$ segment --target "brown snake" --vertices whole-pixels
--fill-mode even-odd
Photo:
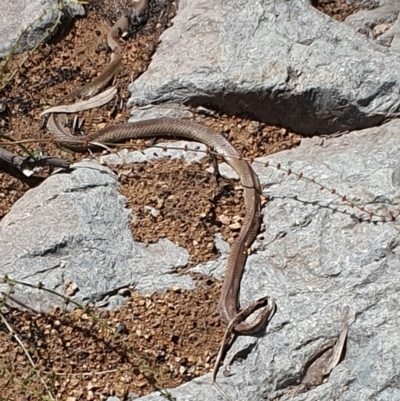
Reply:
[[[187,139],[203,143],[217,153],[223,156],[226,161],[237,173],[243,186],[245,206],[245,215],[240,233],[233,243],[227,263],[226,273],[222,286],[219,308],[221,316],[228,326],[217,360],[213,378],[214,383],[219,363],[226,347],[226,343],[232,332],[246,335],[255,333],[265,326],[275,307],[274,302],[267,297],[261,298],[240,312],[239,299],[240,283],[243,274],[248,251],[257,234],[260,224],[260,196],[261,190],[258,178],[248,161],[242,159],[231,143],[223,136],[204,126],[192,122],[168,118],[161,118],[107,127],[95,133],[80,137],[74,136],[67,127],[63,124],[61,114],[51,113],[47,125],[58,143],[74,151],[84,152],[90,147],[96,146],[93,142],[101,143],[116,142],[134,138],[170,137]],[[113,65],[112,71],[116,71],[119,64],[114,63],[121,55],[116,35],[121,32],[120,25],[111,29],[108,39],[109,43],[117,46],[111,47],[117,54],[103,74],[96,79],[97,84],[89,86],[99,88],[98,82],[107,84],[115,73],[109,77],[111,69],[109,67]],[[245,322],[246,318],[258,309],[262,309],[252,322]],[[63,99],[61,103],[83,93],[82,88]],[[90,91],[91,96],[96,92]]]

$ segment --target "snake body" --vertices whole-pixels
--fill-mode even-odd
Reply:
[[[74,136],[64,124],[62,115],[51,111],[47,126],[59,144],[72,150],[82,152],[93,146],[93,142],[101,143],[118,142],[129,139],[138,138],[167,137],[181,138],[201,142],[223,157],[239,176],[243,188],[246,212],[240,232],[232,245],[230,254],[228,258],[226,272],[222,287],[219,308],[221,316],[231,330],[238,334],[252,334],[265,326],[272,311],[267,296],[256,301],[243,310],[240,310],[239,299],[240,285],[249,248],[256,236],[260,225],[260,184],[257,176],[249,163],[242,159],[234,147],[225,137],[202,125],[187,121],[168,118],[161,118],[107,127],[95,133],[82,137]],[[109,82],[116,72],[122,57],[122,53],[118,43],[118,35],[126,29],[128,21],[126,12],[111,29],[108,36],[108,44],[115,53],[110,64],[103,73],[88,85],[75,91],[60,102],[70,101],[81,95],[89,96],[96,93]],[[246,318],[254,313],[257,309],[261,309],[255,319],[251,322],[247,322]]]
[[[257,176],[249,163],[242,159],[234,147],[225,137],[202,125],[187,121],[168,118],[160,118],[106,127],[95,133],[82,137],[73,136],[67,127],[63,126],[59,119],[49,119],[47,127],[53,134],[57,142],[63,146],[75,151],[85,151],[90,147],[94,146],[89,144],[95,142],[101,143],[118,142],[129,139],[139,138],[168,137],[181,138],[203,143],[217,153],[223,156],[226,161],[237,173],[243,186],[245,206],[246,211],[242,226],[238,236],[232,245],[230,254],[228,259],[226,272],[222,287],[219,307],[222,318],[227,324],[235,319],[239,312],[239,296],[240,284],[246,260],[248,249],[254,240],[260,225],[260,184]],[[243,320],[234,327],[234,332],[241,334],[252,334],[265,325],[271,311],[266,307],[253,322],[249,323]],[[263,298],[258,301],[258,309],[266,306],[267,298]]]

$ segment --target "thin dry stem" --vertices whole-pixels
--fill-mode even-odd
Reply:
[[[31,357],[28,351],[18,336],[13,330],[7,321],[5,317],[1,311],[0,312],[0,317],[3,322],[7,328],[12,337],[16,340],[24,352],[32,367],[34,371],[45,388],[48,395],[51,400],[54,400],[54,398],[46,383],[42,377],[41,376],[39,370],[36,369],[36,366]]]

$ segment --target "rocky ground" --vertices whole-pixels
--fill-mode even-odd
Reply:
[[[199,275],[196,291],[170,290],[166,294],[143,297],[132,291],[130,300],[118,311],[95,311],[102,321],[118,332],[118,336],[112,334],[87,312],[78,311],[67,313],[56,310],[47,315],[4,309],[5,320],[0,324],[0,400],[26,400],[51,399],[81,400],[102,399],[114,394],[122,399],[129,393],[146,394],[160,388],[170,388],[208,372],[212,369],[224,329],[217,312],[220,283]],[[110,56],[105,40],[107,29],[118,17],[118,4],[110,0],[91,2],[86,16],[63,26],[51,41],[40,46],[19,66],[26,54],[13,56],[6,70],[2,61],[0,97],[7,107],[0,115],[0,132],[15,140],[41,139],[25,144],[35,154],[40,152],[76,161],[84,156],[66,152],[56,146],[41,125],[40,112],[97,75],[109,61]],[[225,218],[240,218],[242,200],[235,190],[235,181],[218,180],[206,171],[209,161],[187,165],[182,161],[162,161],[114,168],[121,181],[121,192],[127,199],[127,205],[137,213],[131,223],[134,239],[149,243],[165,237],[189,250],[191,264],[207,261],[218,256],[213,244],[214,236],[219,231],[225,240],[232,241],[238,228],[223,223]],[[175,2],[164,2],[162,6],[152,2],[148,19],[144,24],[136,27],[129,38],[124,41],[124,65],[118,77],[119,99],[100,109],[84,113],[86,133],[128,119],[128,110],[123,106],[128,97],[127,84],[145,71],[157,46],[159,36],[171,23],[176,10]],[[301,141],[299,136],[283,128],[270,126],[238,117],[225,115],[205,116],[199,114],[198,120],[227,135],[238,150],[247,157],[266,155],[296,146]],[[0,171],[0,218],[6,215],[14,203],[29,189],[29,185]],[[315,6],[341,20],[355,9],[338,0],[316,2]],[[159,208],[162,203],[164,211],[161,217],[153,218],[145,211],[148,206]],[[21,153],[21,149],[15,146],[7,148]],[[202,218],[199,209],[204,210],[208,218]],[[145,141],[137,141],[138,146],[147,146]],[[150,190],[143,191],[143,181]],[[173,188],[173,194],[164,188]]]

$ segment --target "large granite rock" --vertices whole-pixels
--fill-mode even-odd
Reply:
[[[130,86],[131,93],[130,106],[139,106],[168,102],[178,102],[212,107],[230,114],[245,114],[255,119],[288,127],[301,134],[330,133],[342,130],[350,130],[373,126],[399,114],[400,66],[398,52],[369,40],[352,28],[329,17],[313,8],[309,0],[282,0],[251,2],[244,0],[225,2],[219,1],[200,0],[184,2],[172,26],[161,37],[161,43],[147,71]],[[164,109],[157,109],[157,113],[165,113]]]
[[[63,14],[68,13],[71,17],[84,14],[83,6],[76,2],[66,0],[62,2],[55,0],[2,0],[0,11],[0,58],[7,57],[11,52],[16,53],[32,49],[39,43],[50,38],[48,30],[53,31]]]
[[[124,197],[119,194],[117,177],[107,168],[93,163],[82,162],[75,166],[72,173],[61,173],[52,175],[40,186],[27,192],[24,197],[14,204],[11,211],[0,223],[0,277],[6,274],[11,278],[34,284],[42,283],[45,287],[69,295],[70,288],[76,288],[74,300],[84,303],[95,303],[115,308],[121,304],[123,297],[118,291],[134,285],[137,290],[147,292],[161,291],[176,283],[172,271],[187,264],[188,260],[187,251],[176,246],[167,240],[162,240],[157,244],[145,246],[134,242],[129,226],[130,212],[124,208]],[[43,291],[39,291],[23,286],[16,286],[14,295],[20,302],[37,310],[44,311],[56,305],[63,305],[62,299]],[[187,277],[179,281],[183,288],[193,288],[195,284]],[[4,293],[8,291],[6,285],[0,286]]]
[[[321,183],[346,195],[351,200],[366,203],[368,209],[384,214],[399,208],[400,170],[399,154],[400,144],[400,122],[395,121],[378,128],[374,128],[327,140],[315,139],[304,140],[299,148],[256,160],[255,166],[264,188],[263,193],[271,199],[264,209],[265,238],[257,243],[257,252],[249,257],[241,293],[243,304],[267,294],[274,297],[279,307],[263,338],[239,337],[233,346],[228,358],[238,354],[239,360],[232,367],[230,377],[218,376],[218,381],[232,400],[242,401],[271,400],[311,401],[330,400],[344,401],[365,400],[400,400],[400,366],[397,356],[400,352],[400,277],[397,273],[400,263],[398,222],[379,222],[379,218],[374,217],[375,222],[359,221],[368,218],[365,214],[344,205],[336,196],[311,184],[270,167],[263,167],[266,161],[274,162],[310,177],[318,178]],[[345,358],[328,377],[309,391],[310,383],[318,378],[329,360],[313,372],[310,364],[318,362],[330,340],[338,338],[345,324],[349,325]],[[223,399],[212,385],[209,374],[171,391],[177,401],[189,400]],[[222,269],[224,260],[198,267],[196,271],[212,274]],[[144,401],[162,400],[161,395],[153,394],[140,399]]]

